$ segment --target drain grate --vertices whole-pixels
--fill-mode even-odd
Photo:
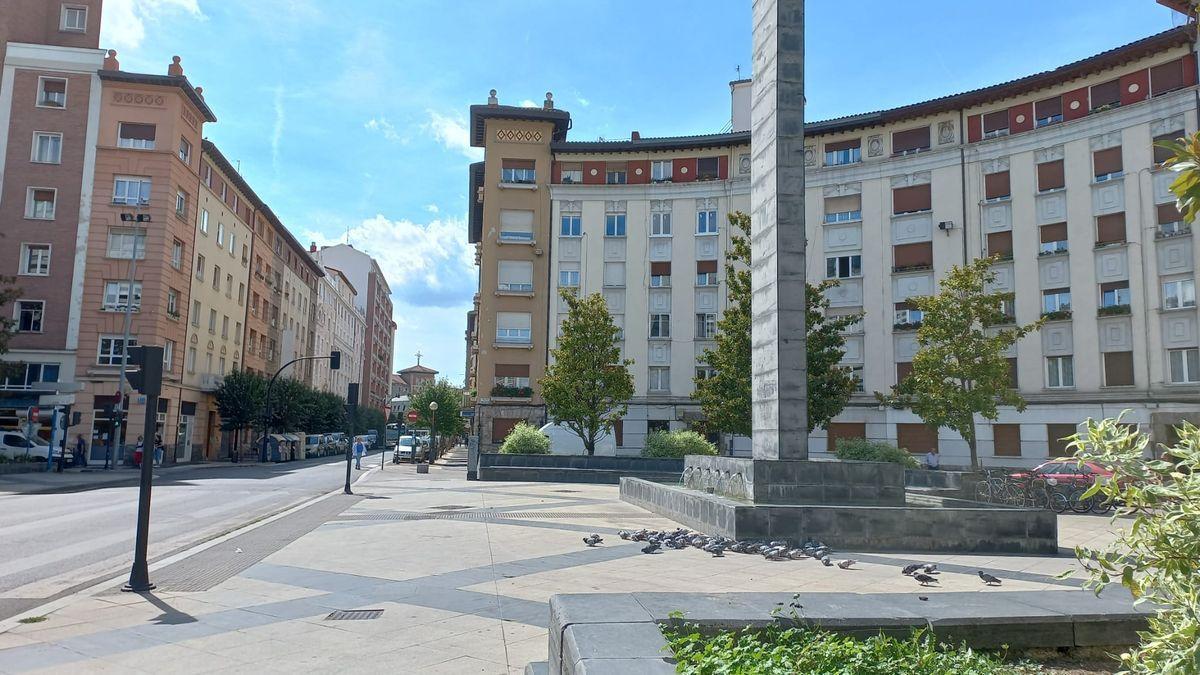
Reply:
[[[343,620],[368,620],[380,618],[384,610],[380,609],[368,609],[366,610],[338,610],[330,613],[325,619],[330,621]]]
[[[442,505],[429,507],[430,509],[446,511],[459,511],[468,510],[472,508],[471,506],[461,505],[452,505]]]

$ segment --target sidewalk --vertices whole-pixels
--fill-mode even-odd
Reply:
[[[151,579],[160,586],[152,595],[123,594],[113,584],[41,612],[47,620],[34,624],[0,624],[0,673],[53,672],[202,673],[224,671],[283,673],[316,672],[522,673],[526,663],[547,658],[548,598],[557,593],[656,592],[917,592],[916,583],[898,572],[913,556],[862,553],[854,570],[826,568],[808,561],[770,562],[758,556],[731,555],[716,559],[696,549],[644,556],[641,544],[619,540],[617,529],[674,528],[677,524],[620,501],[615,486],[468,482],[461,467],[432,466],[428,475],[416,475],[414,465],[384,465],[355,485],[355,496],[336,494],[160,569],[152,568]],[[1072,558],[983,555],[923,555],[914,559],[939,563],[941,588],[922,588],[919,592],[972,591],[991,594],[1017,590],[1057,591],[1078,589],[1078,582],[1053,578],[1074,563]],[[1107,517],[1065,516],[1059,521],[1064,545],[1109,538]],[[1004,580],[1003,587],[983,587],[975,573],[986,568]],[[339,620],[331,614],[344,610],[373,610],[358,620]],[[601,546],[586,548],[580,539],[593,531],[605,538]]]

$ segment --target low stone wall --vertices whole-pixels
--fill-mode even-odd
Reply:
[[[1053,554],[1058,552],[1056,515],[1048,510],[972,506],[963,506],[964,502],[939,500],[935,497],[925,497],[920,505],[888,506],[750,504],[674,486],[625,477],[620,482],[621,499],[674,520],[690,528],[710,534],[746,540],[788,540],[796,544],[811,536],[837,549],[851,551],[996,552],[1030,554]]]
[[[45,461],[39,462],[17,462],[0,464],[0,475],[4,475],[28,473],[47,472],[47,466]]]
[[[548,482],[619,484],[621,477],[638,477],[653,481],[677,482],[683,469],[684,459],[572,455],[522,455],[491,453],[480,453],[478,457],[477,478],[484,481]]]
[[[949,644],[964,642],[973,648],[1048,649],[1085,647],[1118,648],[1138,643],[1137,631],[1143,630],[1154,609],[1143,606],[1134,607],[1132,599],[1123,589],[1110,588],[1099,598],[1089,591],[938,592],[919,597],[917,593],[854,594],[850,593],[730,593],[724,594],[646,593],[555,595],[550,600],[548,664],[543,669],[540,663],[526,671],[571,675],[623,673],[650,675],[675,673],[671,653],[659,627],[676,621],[670,613],[681,612],[685,621],[715,630],[798,623],[866,637],[880,633],[906,637],[914,628],[927,628]],[[803,619],[780,618],[772,612],[794,600],[804,607]]]
[[[906,488],[923,488],[939,490],[961,490],[964,475],[970,475],[966,472],[917,469],[905,469],[904,474]]]
[[[762,504],[826,504],[903,505],[905,499],[903,467],[895,463],[826,460],[762,460],[716,456],[688,456],[683,471],[683,484],[689,488]]]

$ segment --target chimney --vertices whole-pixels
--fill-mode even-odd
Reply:
[[[108,50],[103,62],[103,70],[109,70],[116,71],[120,70],[120,65],[117,59],[117,54],[116,50],[112,49]]]
[[[315,253],[318,251],[317,246],[313,240],[310,244],[310,247],[309,252],[311,253]]]
[[[634,141],[640,140],[640,132],[635,130],[631,132],[631,140]]]
[[[497,106],[498,104],[497,92],[494,88],[489,91],[489,95],[487,103],[490,106]]]
[[[204,98],[204,92],[203,87],[199,86],[195,86],[194,89],[197,95],[202,99]]]
[[[183,76],[184,72],[182,67],[180,64],[182,58],[176,55],[172,57],[172,62],[168,67],[167,72],[168,76]]]
[[[543,107],[544,110],[553,110],[554,108],[553,96],[551,92],[546,92]]]
[[[732,132],[750,131],[750,119],[752,80],[746,79],[730,82],[731,94]]]

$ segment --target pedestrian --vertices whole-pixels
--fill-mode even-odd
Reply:
[[[938,470],[940,466],[940,459],[938,454],[934,449],[930,449],[925,456],[924,463],[927,469],[932,470]]]
[[[144,439],[142,435],[139,435],[137,441],[135,449],[133,461],[135,468],[140,468],[144,453]]]
[[[154,457],[154,464],[157,466],[163,466],[164,448],[161,435],[155,434]]]
[[[363,437],[355,437],[354,442],[353,449],[355,460],[355,468],[361,471],[361,459],[366,450],[366,446],[362,438]]]
[[[86,449],[86,443],[82,434],[78,434],[76,440],[74,449],[75,459],[75,463],[80,466],[86,468],[87,464]]]

